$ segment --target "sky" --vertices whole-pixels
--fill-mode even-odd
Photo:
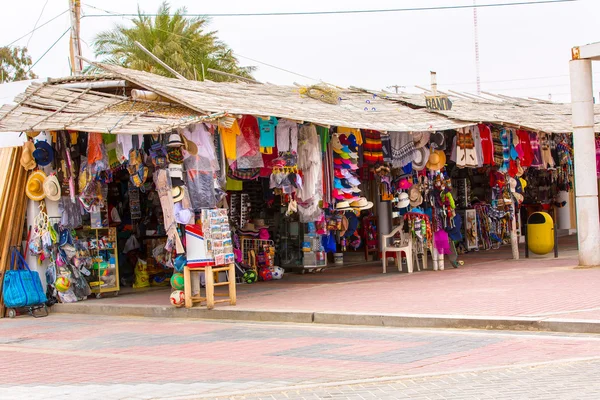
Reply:
[[[352,86],[381,90],[393,85],[405,86],[404,91],[419,92],[414,85],[429,86],[430,71],[436,71],[440,89],[476,93],[476,71],[473,20],[473,8],[464,9],[357,14],[284,16],[212,17],[209,28],[218,31],[218,36],[231,47],[243,65],[258,66],[255,76],[259,81],[280,84],[311,84],[323,81],[345,87]],[[579,0],[566,3],[480,8],[478,14],[481,86],[483,91],[521,97],[532,97],[562,101],[570,101],[568,67],[571,48],[600,40],[597,18],[600,13],[600,0]],[[172,9],[185,6],[190,14],[354,10],[473,5],[473,0],[357,0],[251,1],[245,0],[193,1],[171,0]],[[34,72],[43,78],[70,75],[68,34],[43,56],[49,48],[71,24],[66,13],[13,45],[27,46],[35,64]],[[92,45],[95,35],[118,24],[131,24],[131,18],[90,16],[107,13],[91,7],[118,13],[136,13],[138,6],[147,13],[156,12],[162,0],[83,0],[81,25],[83,56],[94,60]],[[28,0],[4,3],[0,19],[0,46],[6,45],[34,28],[38,19],[40,25],[69,8],[67,0]],[[505,3],[536,0],[477,0],[478,4]],[[600,84],[600,68],[593,79]]]

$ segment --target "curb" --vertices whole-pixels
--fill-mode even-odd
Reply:
[[[335,325],[373,326],[382,327],[417,328],[498,330],[529,331],[571,333],[600,334],[600,320],[579,320],[548,318],[514,317],[411,314],[371,314],[328,312],[315,312],[298,310],[278,311],[273,310],[219,309],[208,310],[204,308],[178,308],[167,306],[135,305],[117,305],[72,303],[70,304],[57,304],[52,307],[52,313],[81,314],[115,316],[153,317],[164,318],[178,318],[285,323],[309,323]]]

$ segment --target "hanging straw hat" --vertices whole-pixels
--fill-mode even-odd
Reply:
[[[27,133],[26,131],[26,136],[30,137],[28,138],[33,138],[38,136],[41,132],[42,131],[28,131]]]
[[[43,188],[46,198],[53,201],[58,201],[61,197],[61,187],[56,175],[53,174],[47,177],[46,177],[43,184]]]
[[[409,202],[412,207],[417,207],[422,204],[423,200],[421,189],[420,185],[416,184],[409,189]]]
[[[172,195],[174,203],[176,203],[183,200],[184,196],[184,191],[183,187],[179,186],[177,186],[172,188]]]
[[[39,201],[43,200],[46,196],[44,190],[44,182],[47,176],[43,171],[34,171],[29,177],[27,181],[26,188],[26,194],[28,198],[35,201]]]
[[[420,149],[418,148],[422,148],[429,142],[430,138],[430,132],[416,132],[412,134],[412,136],[415,148]]]
[[[426,167],[431,170],[439,170],[443,168],[445,166],[446,162],[446,156],[444,152],[440,150],[436,150],[432,152],[431,153],[427,162]]]
[[[192,141],[188,139],[185,135],[181,135],[184,144],[184,148],[189,154],[193,155],[197,155],[198,153],[198,148],[195,142]]]
[[[37,164],[33,157],[33,153],[35,149],[34,142],[28,141],[23,144],[23,148],[21,157],[20,162],[23,167],[27,170],[31,170],[35,168]]]
[[[414,151],[413,156],[412,166],[414,170],[419,171],[425,169],[425,167],[429,158],[430,154],[430,150],[426,147],[422,147],[417,149]]]
[[[167,146],[168,147],[179,147],[184,145],[184,143],[182,140],[181,136],[177,133],[172,133],[171,135],[170,133],[169,140]]]

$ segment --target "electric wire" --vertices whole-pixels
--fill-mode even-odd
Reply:
[[[26,73],[29,73],[35,66],[38,62],[42,60],[49,51],[71,30],[70,26],[65,32],[64,31],[57,40],[43,53],[41,57],[37,59],[35,63],[33,63],[31,67],[28,69]]]
[[[16,39],[7,45],[2,47],[9,47],[13,45],[13,44],[26,37],[30,34],[36,31],[50,23],[63,15],[69,11],[68,9],[52,18],[41,25],[38,26],[32,30],[28,32],[22,36]]]
[[[351,14],[385,13],[394,12],[408,12],[423,11],[446,10],[499,7],[534,5],[560,3],[576,2],[581,0],[538,0],[540,1],[528,2],[499,3],[468,5],[436,6],[407,8],[383,9],[359,10],[344,10],[322,11],[279,12],[234,13],[217,13],[195,14],[186,14],[187,17],[247,17],[270,16],[295,16],[318,15]],[[158,14],[147,13],[137,14],[115,13],[111,15],[125,17],[148,16],[150,17],[158,16]],[[102,14],[88,14],[87,17],[105,17],[108,15]],[[102,11],[106,11],[89,5],[88,6]]]
[[[38,18],[35,23],[31,35],[28,40],[26,46],[27,47],[29,47],[29,44],[34,35],[35,31],[40,20],[43,15],[45,9],[47,5],[49,0],[46,0],[38,17]]]

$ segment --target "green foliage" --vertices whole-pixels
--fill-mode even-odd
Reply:
[[[96,56],[101,58],[102,62],[114,64],[167,76],[173,76],[154,61],[133,43],[137,41],[172,68],[188,79],[202,79],[202,64],[205,69],[210,68],[250,78],[254,67],[240,67],[238,61],[229,47],[218,39],[215,31],[206,31],[208,20],[204,18],[189,18],[185,16],[188,10],[181,8],[171,15],[169,3],[165,2],[160,6],[156,17],[147,17],[138,7],[138,16],[133,19],[133,27],[118,25],[113,29],[99,33],[95,39],[94,46]],[[205,78],[216,81],[231,80],[230,78],[205,72]]]
[[[0,47],[0,83],[24,80],[38,78],[33,72],[29,71],[32,65],[32,58],[28,55],[26,47]]]

